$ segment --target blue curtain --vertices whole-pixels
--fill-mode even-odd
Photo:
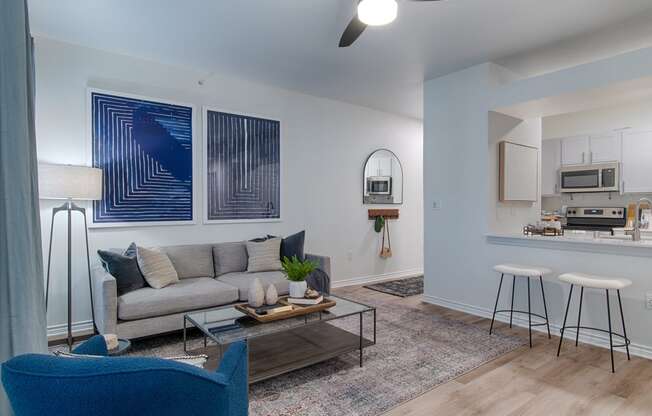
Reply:
[[[47,347],[42,255],[37,174],[37,162],[34,119],[34,78],[33,41],[30,34],[26,0],[1,0],[0,5],[0,363],[11,357],[25,352],[46,352]],[[0,388],[0,415],[10,415],[11,411],[4,392]]]

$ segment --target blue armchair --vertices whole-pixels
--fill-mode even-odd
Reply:
[[[248,416],[248,380],[247,347],[245,343],[239,342],[231,345],[225,354],[217,372],[212,373],[196,367],[164,359],[131,357],[93,357],[69,358],[38,354],[27,354],[15,357],[2,364],[2,381],[16,416],[47,415],[79,416],[84,415],[102,416],[129,415],[185,415]],[[103,336],[95,336],[75,349],[75,353],[93,355],[108,355]]]

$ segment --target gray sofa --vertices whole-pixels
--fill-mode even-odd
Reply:
[[[93,292],[95,317],[98,330],[103,334],[113,333],[122,338],[133,339],[183,329],[183,315],[190,311],[216,307],[233,303],[246,301],[249,285],[255,278],[260,278],[265,288],[272,282],[281,296],[288,293],[288,282],[281,271],[271,271],[251,273],[246,272],[248,259],[245,241],[228,243],[169,246],[158,248],[168,255],[180,278],[179,282],[160,289],[146,287],[117,296],[117,283],[114,277],[99,266],[93,270]],[[330,257],[306,254],[306,258],[317,262],[322,270],[330,275]]]

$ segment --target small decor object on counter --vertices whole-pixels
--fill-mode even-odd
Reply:
[[[259,278],[256,278],[250,285],[248,293],[248,303],[252,308],[257,308],[263,305],[265,300],[265,294],[264,289],[261,282]]]
[[[274,305],[277,303],[278,299],[278,293],[274,284],[270,284],[267,289],[265,297],[265,303],[268,305]]]
[[[306,277],[316,269],[317,265],[315,262],[308,260],[301,261],[295,255],[290,259],[284,256],[282,263],[283,270],[290,282],[289,285],[289,291],[290,297],[297,298],[303,298],[307,289],[307,284],[305,281]]]
[[[523,228],[523,234],[528,236],[532,235],[551,236],[560,236],[564,235],[564,231],[559,222],[558,228],[556,224],[550,225],[539,223],[535,225],[529,224]]]

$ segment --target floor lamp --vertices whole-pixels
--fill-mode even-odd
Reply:
[[[50,273],[52,256],[52,245],[55,217],[62,212],[67,213],[67,342],[70,351],[73,343],[72,328],[72,216],[74,211],[82,214],[84,221],[85,242],[91,307],[94,334],[96,333],[90,264],[87,222],[85,208],[77,206],[73,201],[86,200],[100,200],[102,196],[102,170],[100,169],[83,166],[39,164],[39,189],[40,199],[60,199],[65,201],[62,205],[52,209],[52,216],[48,256],[46,292],[46,312],[49,304]]]

